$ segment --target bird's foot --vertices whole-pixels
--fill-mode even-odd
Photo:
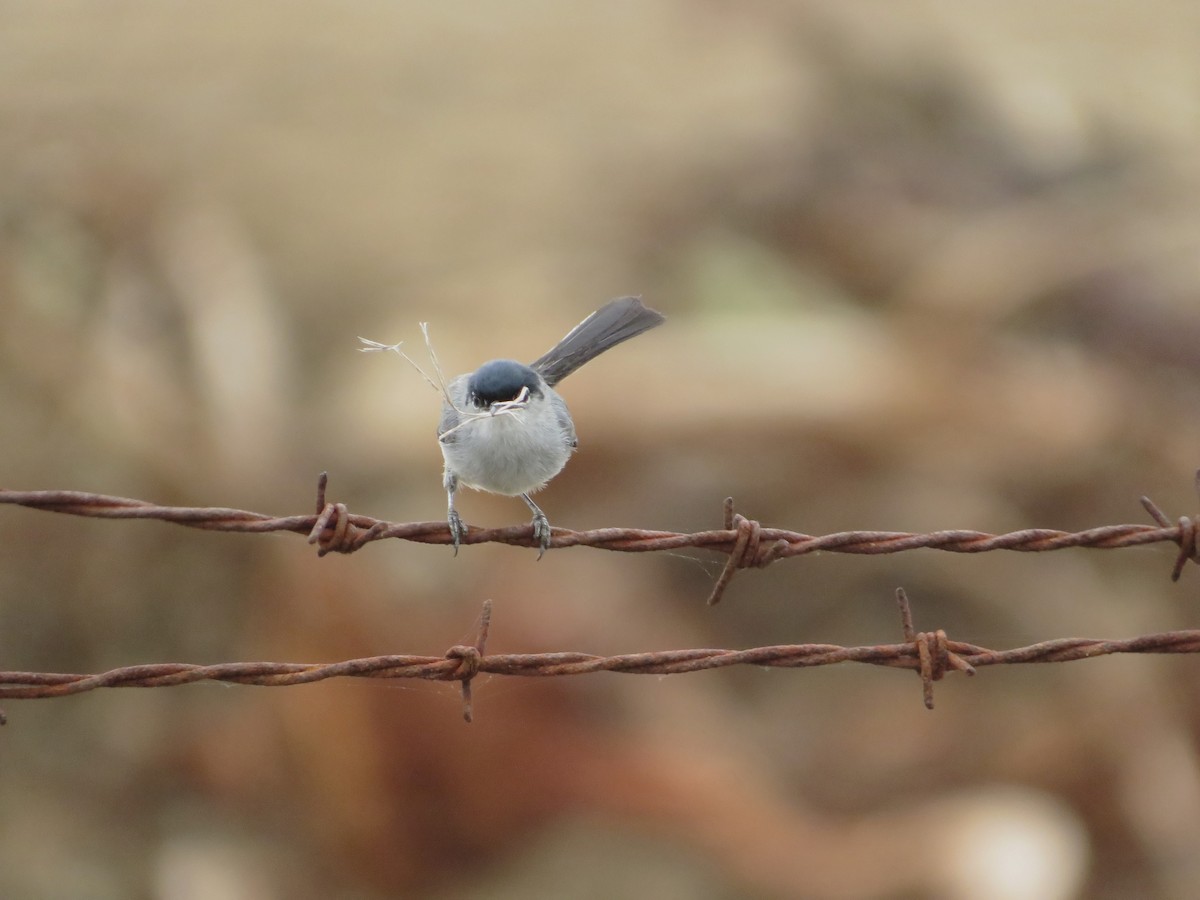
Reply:
[[[550,546],[552,536],[550,523],[544,513],[539,510],[535,512],[532,520],[533,536],[538,542],[539,546],[539,550],[538,559],[541,559],[545,552]]]
[[[466,535],[466,527],[463,523],[460,516],[456,510],[450,509],[448,515],[448,526],[452,538],[455,557],[457,555],[462,538]]]

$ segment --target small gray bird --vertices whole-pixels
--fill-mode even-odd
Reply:
[[[554,388],[561,380],[599,354],[664,322],[664,315],[644,306],[638,297],[626,297],[612,301],[588,316],[549,351],[528,366],[506,358],[483,363],[475,372],[458,376],[448,386],[449,402],[445,402],[438,428],[439,442],[445,463],[444,485],[448,495],[448,522],[456,553],[466,529],[455,507],[455,494],[460,485],[508,496],[520,496],[533,512],[533,534],[540,546],[539,558],[549,546],[552,532],[547,518],[530,496],[562,470],[577,445],[574,425],[566,404]]]

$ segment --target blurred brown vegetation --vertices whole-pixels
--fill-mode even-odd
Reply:
[[[428,321],[444,365],[457,373],[497,354],[532,359],[606,298],[640,292],[669,324],[615,351],[566,382],[582,449],[540,502],[562,526],[716,527],[727,493],[747,516],[799,530],[1081,527],[1144,519],[1135,498],[1147,492],[1173,515],[1191,511],[1200,444],[1200,16],[1190,4],[830,2],[548,4],[125,3],[0,5],[0,485],[101,491],[170,503],[306,512],[317,471],[331,471],[331,495],[358,511],[398,521],[442,515],[436,396],[396,359],[356,354],[356,335],[419,345],[418,321]],[[1196,660],[1119,658],[949,678],[928,714],[911,675],[851,668],[476,682],[476,724],[462,724],[455,685],[333,683],[276,690],[206,686],[11,704],[0,742],[0,896],[57,898],[480,897],[1184,898],[1194,896],[1200,847]],[[204,534],[155,523],[100,522],[0,509],[0,668],[81,672],[146,661],[327,660],[389,652],[435,653],[470,636],[481,599],[495,600],[492,651],[622,651],[816,641],[858,644],[898,639],[891,589],[907,586],[921,627],[997,648],[1070,635],[1119,637],[1194,625],[1200,572],[1170,584],[1171,548],[1022,555],[801,558],[738,576],[720,608],[702,606],[721,560],[697,554],[641,556],[480,546],[462,552],[388,542],[320,561],[299,538]],[[497,525],[526,518],[520,501],[466,494],[466,520]]]

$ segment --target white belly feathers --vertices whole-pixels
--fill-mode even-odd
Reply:
[[[512,496],[539,490],[564,467],[574,449],[566,441],[546,443],[534,440],[534,431],[523,419],[524,411],[480,418],[464,426],[462,430],[470,430],[469,443],[487,442],[487,453],[463,452],[459,441],[441,442],[441,450],[448,468],[467,486],[489,492]],[[486,466],[478,465],[479,461],[485,459]],[[467,442],[469,436],[463,435],[463,443]]]

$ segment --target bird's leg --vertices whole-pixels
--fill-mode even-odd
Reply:
[[[551,529],[549,521],[541,509],[537,506],[528,493],[521,493],[521,497],[533,512],[532,528],[534,538],[538,540],[540,549],[538,559],[544,554],[545,550],[549,548],[551,539]]]
[[[447,492],[448,500],[448,513],[447,518],[449,530],[452,537],[454,549],[454,555],[457,556],[461,539],[466,534],[466,529],[456,509],[454,504],[458,481],[457,477],[447,469],[444,475],[444,486]]]

